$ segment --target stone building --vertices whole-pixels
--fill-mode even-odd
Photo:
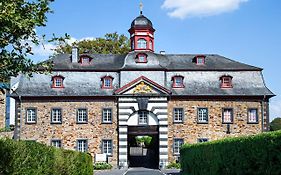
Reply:
[[[266,87],[263,77],[261,68],[241,63],[219,55],[211,54],[167,54],[154,52],[154,29],[151,21],[142,14],[134,19],[129,30],[131,42],[131,52],[122,55],[102,54],[78,54],[78,48],[73,48],[72,54],[62,54],[52,58],[54,65],[52,73],[48,75],[42,74],[33,74],[32,78],[21,76],[17,78],[18,88],[12,96],[16,100],[17,112],[16,125],[17,133],[15,137],[24,140],[32,140],[59,147],[81,151],[88,151],[96,159],[102,154],[106,155],[109,163],[119,167],[128,166],[147,166],[146,162],[155,167],[163,167],[169,162],[178,159],[180,146],[184,143],[195,143],[215,140],[228,137],[257,134],[268,130],[269,118],[269,99],[275,95]],[[151,143],[142,148],[137,145],[136,137],[148,136],[152,138]]]

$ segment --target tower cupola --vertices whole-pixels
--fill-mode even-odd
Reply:
[[[142,14],[142,5],[141,3],[141,8],[140,15],[134,19],[132,23],[131,24],[131,28],[128,30],[130,34],[131,47],[131,51],[149,51],[154,52],[154,35],[155,29],[154,29],[151,21],[146,17]]]

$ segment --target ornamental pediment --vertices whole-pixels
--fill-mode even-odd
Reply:
[[[153,81],[143,76],[142,76],[138,78],[129,83],[115,91],[115,94],[124,95],[148,95],[167,94],[167,95],[171,93],[170,90],[169,90]]]

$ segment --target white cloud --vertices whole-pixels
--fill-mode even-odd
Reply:
[[[172,17],[183,19],[187,17],[198,17],[210,16],[220,14],[226,12],[232,11],[238,9],[241,3],[246,2],[249,0],[165,0],[165,1],[162,6],[163,9],[167,9],[171,11],[167,14]]]
[[[270,120],[272,120],[277,117],[281,117],[281,99],[276,97],[270,102]]]

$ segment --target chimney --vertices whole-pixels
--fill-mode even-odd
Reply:
[[[72,63],[77,63],[78,61],[79,54],[78,49],[79,48],[75,46],[73,47],[72,48]]]
[[[165,55],[167,53],[164,51],[160,51],[160,52],[161,55]]]

